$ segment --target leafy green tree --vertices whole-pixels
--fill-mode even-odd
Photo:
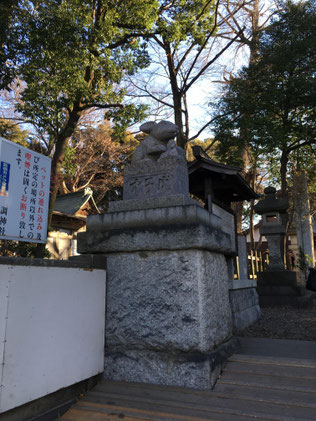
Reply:
[[[17,257],[25,257],[30,258],[39,257],[36,255],[37,247],[36,243],[21,242],[10,240],[0,240],[0,256]],[[43,252],[43,257],[48,258],[51,256],[48,250],[45,248]]]
[[[244,140],[242,133],[247,132],[251,148],[256,151],[257,156],[278,155],[280,160],[280,168],[281,190],[284,195],[287,190],[287,176],[289,157],[298,150],[308,145],[315,154],[316,104],[316,81],[315,77],[316,67],[315,47],[316,43],[316,6],[314,1],[301,2],[297,4],[290,1],[284,5],[284,10],[279,13],[277,18],[263,33],[258,45],[258,59],[250,67],[241,71],[238,76],[232,80],[220,103],[216,131],[216,136],[225,148],[236,147],[242,147]]]
[[[140,35],[151,27],[156,18],[158,4],[157,0],[44,0],[40,2],[21,0],[13,9],[4,49],[6,57],[14,57],[13,61],[6,61],[6,71],[15,73],[25,84],[18,110],[37,127],[38,131],[48,139],[48,153],[53,152],[50,216],[54,207],[55,198],[62,173],[64,154],[69,141],[80,123],[81,117],[89,110],[122,110],[121,122],[127,124],[135,117],[140,117],[141,111],[132,106],[124,106],[123,101],[125,93],[118,85],[126,73],[132,73],[148,64],[148,58],[144,44],[140,40]],[[117,112],[114,118],[119,119]]]
[[[220,25],[218,12],[222,2],[218,0],[179,0],[175,1],[163,0],[160,4],[157,21],[154,33],[149,32],[145,35],[151,46],[153,66],[148,69],[148,74],[141,80],[133,78],[131,82],[136,89],[135,96],[145,97],[157,104],[159,111],[163,110],[164,115],[174,115],[175,123],[179,129],[177,144],[185,148],[188,142],[196,138],[210,125],[211,121],[205,123],[193,137],[190,133],[189,98],[193,87],[203,78],[207,81],[208,73],[213,65],[235,41],[241,33],[232,36],[232,40],[214,45]],[[240,6],[236,4],[230,13],[234,13]]]
[[[265,1],[265,0],[237,1],[239,8],[235,14],[231,13],[232,6],[236,1],[227,0],[223,0],[222,7],[219,12],[221,18],[224,22],[223,27],[218,36],[231,41],[234,36],[238,35],[231,56],[236,58],[240,57],[241,49],[248,54],[248,65],[255,62],[258,56],[258,46],[261,35],[275,13],[277,9],[281,7],[278,0]],[[240,142],[242,146],[230,148],[228,153],[222,147],[220,159],[232,161],[232,157],[237,161],[234,165],[240,166],[241,173],[251,186],[259,187],[262,176],[258,170],[256,151],[253,151],[249,142],[249,134],[247,130],[241,130],[239,135],[242,140]],[[245,216],[244,202],[234,202],[232,206],[236,216],[236,222],[237,230],[240,234],[243,230],[244,214]],[[234,65],[236,66],[236,59],[232,58],[225,67],[225,71],[223,77],[223,82],[227,84],[231,78]],[[251,202],[249,213],[248,211],[251,243],[253,243],[254,233],[253,211]]]
[[[6,119],[1,119],[0,117],[0,136],[19,144],[22,146],[27,147],[29,146],[28,139],[28,131],[26,130],[22,130],[19,125],[14,123],[10,120]]]
[[[64,194],[81,190],[89,186],[93,190],[94,198],[99,208],[104,211],[107,207],[109,201],[114,200],[121,197],[123,182],[123,168],[129,160],[138,142],[132,135],[126,133],[124,138],[119,141],[113,138],[113,130],[108,122],[100,124],[97,128],[90,127],[76,131],[71,140],[66,150],[64,163],[63,180],[60,186],[60,192]]]
[[[19,0],[0,0],[0,89],[4,88],[13,80],[14,76],[14,72],[12,68],[8,72],[7,66],[7,62],[14,58],[6,51],[6,47],[7,41],[9,28],[13,17],[14,10]]]

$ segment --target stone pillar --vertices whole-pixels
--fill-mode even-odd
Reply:
[[[258,295],[256,289],[256,280],[250,280],[248,274],[248,255],[246,241],[246,237],[243,235],[238,235],[237,238],[239,269],[239,279],[234,279],[230,289],[230,303],[232,311],[233,323],[233,330],[237,332],[246,328],[258,320],[261,314]]]
[[[294,189],[293,196],[295,216],[295,224],[296,228],[297,240],[298,247],[302,249],[304,253],[308,255],[310,259],[309,265],[313,267],[315,263],[314,254],[314,249],[313,228],[309,202],[306,175],[304,171],[296,173],[294,177]],[[298,254],[295,259],[298,260]]]
[[[238,251],[239,271],[239,276],[240,280],[249,280],[248,267],[248,256],[246,238],[244,235],[238,235],[237,238]]]
[[[203,388],[212,387],[226,358],[233,352],[236,342],[232,337],[232,317],[229,300],[228,273],[225,256],[236,252],[231,236],[221,230],[221,219],[206,210],[189,197],[187,165],[183,154],[168,142],[168,151],[157,160],[142,159],[132,163],[125,171],[123,201],[111,203],[108,214],[87,216],[87,232],[78,235],[78,248],[81,253],[101,253],[107,255],[105,378],[109,379]],[[138,150],[135,157],[142,156]]]

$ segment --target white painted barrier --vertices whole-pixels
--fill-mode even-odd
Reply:
[[[12,266],[1,264],[0,269],[0,413],[16,407],[93,376],[103,371],[104,367],[105,282],[105,271],[98,269],[87,269],[59,267]]]

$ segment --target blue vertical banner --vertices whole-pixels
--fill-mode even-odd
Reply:
[[[10,169],[10,164],[6,162],[2,161],[0,163],[0,195],[3,196],[8,196],[9,189]]]

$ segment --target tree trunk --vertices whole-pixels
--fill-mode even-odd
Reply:
[[[252,4],[252,12],[251,16],[252,24],[252,36],[251,40],[248,44],[250,51],[249,61],[249,65],[253,63],[256,59],[258,54],[259,30],[259,0],[254,0]],[[249,182],[250,175],[248,173],[249,161],[249,134],[247,128],[240,132],[241,139],[243,139],[243,147],[241,153],[243,164],[241,171],[242,176]],[[236,218],[237,232],[242,233],[243,202],[239,202],[241,203],[235,207]],[[254,247],[253,220],[253,204],[252,202],[250,213],[250,223],[249,227],[250,231],[250,235],[252,250]],[[253,184],[253,189],[255,186]]]
[[[51,186],[49,207],[48,220],[48,229],[50,229],[55,202],[60,182],[61,182],[64,154],[69,141],[74,132],[75,129],[80,118],[80,113],[77,106],[71,113],[67,122],[64,128],[58,136],[56,142],[55,146],[55,150],[52,161],[51,172]]]
[[[241,201],[239,202],[233,202],[232,205],[232,210],[234,211],[236,220],[236,228],[237,234],[241,234],[242,232],[242,225],[243,207],[243,202]]]
[[[236,225],[237,233],[240,234],[242,233],[242,226],[243,212],[243,208],[244,202],[237,202],[233,207],[236,217]],[[249,162],[248,142],[246,141],[245,142],[241,152],[241,155],[243,163],[243,167],[241,169],[241,173],[244,178],[246,175]],[[246,134],[241,134],[241,137],[242,136],[246,139]]]
[[[282,151],[280,162],[281,164],[280,174],[281,176],[281,194],[283,197],[286,196],[287,192],[287,172],[288,156],[288,152],[285,150]]]
[[[260,37],[259,24],[259,14],[260,16],[259,7],[259,0],[254,0],[252,3],[252,17],[251,15],[252,23],[252,37],[249,43],[250,54],[249,59],[249,65],[255,62],[256,62],[258,55],[258,45]]]
[[[178,131],[177,141],[177,145],[180,146],[185,149],[186,144],[186,140],[183,129],[183,125],[181,95],[178,90],[176,90],[172,89],[173,93],[174,113],[175,124],[177,125],[179,132]]]
[[[179,131],[177,138],[177,145],[185,149],[186,140],[183,129],[182,102],[182,98],[177,79],[177,73],[174,65],[174,61],[173,56],[171,50],[170,44],[165,39],[164,44],[164,48],[167,56],[168,70],[169,74],[173,100],[174,110],[174,119]]]
[[[314,249],[313,226],[311,215],[307,181],[306,174],[304,171],[300,170],[294,172],[293,182],[293,203],[294,207],[296,231],[298,248],[302,250],[304,254],[309,256],[309,264],[312,268],[315,264],[314,257]],[[295,259],[298,260],[298,254]]]
[[[254,225],[254,201],[255,200],[251,199],[250,204],[249,224],[250,243],[251,250],[255,250],[255,244]]]

